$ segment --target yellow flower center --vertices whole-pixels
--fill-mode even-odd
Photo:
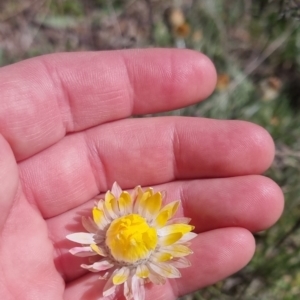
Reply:
[[[133,263],[139,260],[147,258],[152,250],[154,250],[157,244],[157,233],[155,229],[150,227],[144,218],[137,214],[131,214],[126,216],[115,219],[111,224],[107,231],[106,236],[106,244],[109,248],[112,256],[118,261]]]

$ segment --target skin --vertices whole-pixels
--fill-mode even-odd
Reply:
[[[127,118],[134,115],[166,111],[190,105],[204,99],[212,93],[216,82],[216,74],[213,64],[202,54],[187,50],[165,50],[157,49],[102,52],[55,54],[31,59],[0,69],[0,242],[0,299],[50,299],[100,299],[104,282],[97,279],[99,275],[87,272],[79,267],[86,259],[72,256],[67,250],[77,245],[65,239],[67,234],[83,230],[80,221],[81,215],[88,215],[93,205],[92,197],[111,188],[113,182],[117,181],[123,189],[131,189],[137,185],[152,186],[157,190],[167,190],[167,202],[179,199],[183,200],[178,215],[190,216],[199,236],[192,241],[193,254],[189,257],[193,267],[181,270],[182,275],[180,279],[168,281],[164,286],[147,285],[146,298],[170,300],[216,282],[239,270],[249,262],[255,250],[255,244],[252,232],[263,230],[274,224],[281,214],[283,207],[283,193],[273,181],[260,175],[270,166],[274,155],[274,145],[270,136],[262,127],[246,122],[183,117]]]

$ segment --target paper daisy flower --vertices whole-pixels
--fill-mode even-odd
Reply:
[[[157,284],[164,284],[167,278],[177,278],[182,277],[178,269],[190,266],[190,262],[185,257],[192,253],[188,242],[197,235],[191,231],[195,228],[189,224],[190,218],[173,218],[178,208],[180,201],[175,201],[163,206],[161,206],[166,193],[160,192],[154,193],[153,189],[149,188],[144,191],[138,185],[130,195],[127,191],[122,191],[118,184],[114,183],[111,191],[107,192],[104,199],[96,198],[95,206],[92,211],[92,217],[82,217],[83,227],[89,232],[74,233],[67,236],[69,240],[83,245],[69,250],[71,254],[83,257],[90,256],[93,263],[89,265],[84,264],[80,267],[93,272],[103,272],[100,278],[107,280],[103,292],[103,296],[116,295],[118,289],[123,285],[125,298],[129,300],[143,300],[145,296],[144,284],[150,282]]]

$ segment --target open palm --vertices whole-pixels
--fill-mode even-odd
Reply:
[[[275,183],[259,174],[265,171],[272,162],[274,150],[273,142],[267,132],[254,124],[238,121],[226,121],[181,117],[127,118],[131,116],[170,110],[192,104],[208,96],[213,90],[216,78],[214,67],[206,57],[198,53],[185,50],[136,50],[95,53],[71,53],[49,55],[29,60],[0,69],[0,260],[0,299],[52,299],[101,299],[103,282],[97,279],[99,274],[88,273],[79,266],[87,259],[72,256],[68,251],[74,244],[64,238],[68,234],[82,230],[80,219],[82,215],[88,215],[93,204],[92,197],[109,189],[115,180],[124,189],[130,189],[139,184],[167,191],[167,201],[182,199],[182,207],[180,213],[192,218],[192,222],[199,234],[192,244],[193,254],[190,258],[193,267],[183,270],[181,279],[168,281],[164,286],[147,286],[146,299],[172,299],[222,279],[243,267],[252,257],[255,245],[251,232],[262,230],[273,224],[281,214],[283,203],[282,193]]]

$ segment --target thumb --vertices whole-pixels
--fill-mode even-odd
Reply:
[[[0,231],[1,231],[12,207],[14,202],[18,197],[17,193],[18,189],[18,169],[16,161],[13,153],[8,143],[1,134],[0,137]]]

